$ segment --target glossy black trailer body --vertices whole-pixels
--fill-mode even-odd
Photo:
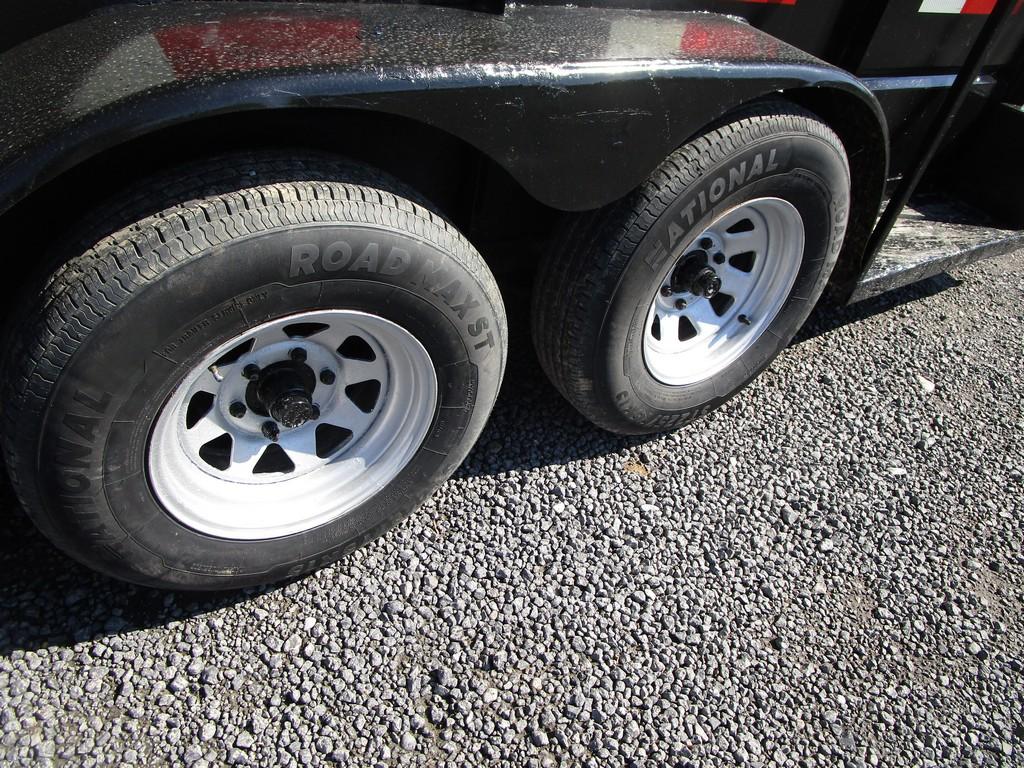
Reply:
[[[717,118],[740,105],[780,92],[826,89],[857,119],[874,126],[872,164],[878,172],[886,161],[881,115],[871,93],[855,78],[734,19],[719,16],[555,8],[511,9],[502,16],[430,6],[272,4],[267,3],[173,3],[118,7],[71,24],[0,57],[0,82],[17,85],[0,90],[0,212],[75,164],[118,143],[181,122],[229,112],[314,107],[382,112],[429,124],[472,145],[497,162],[537,200],[556,209],[581,212],[617,200],[644,179],[668,154]]]
[[[933,116],[983,25],[994,0],[965,0],[963,12],[935,12],[929,8],[952,5],[921,0],[587,0],[573,5],[584,8],[704,12],[741,17],[757,29],[862,78],[877,95],[889,126],[892,149],[891,175],[896,179],[908,170],[926,137],[928,117]],[[115,24],[131,0],[53,0],[47,4],[23,4],[0,30],[0,51],[98,12],[111,24]],[[1024,37],[1024,14],[1018,13],[984,60],[987,76],[1012,63]],[[504,3],[494,0],[450,0],[435,4],[502,15]],[[567,37],[557,41],[556,51],[571,62],[576,48],[575,34],[569,29]],[[462,29],[461,20],[450,18],[447,34],[471,41],[474,29]],[[994,80],[988,76],[977,86],[978,104],[992,94]],[[519,7],[558,8],[545,0],[528,0]],[[977,113],[977,104],[957,127],[964,128]],[[314,5],[297,0],[289,5]],[[587,25],[584,14],[580,14],[580,25]]]
[[[923,10],[922,0],[705,0],[586,0],[571,5],[582,8],[611,8],[642,11],[694,11],[742,17],[753,26],[804,51],[864,77],[875,76],[953,72],[960,66],[992,5],[992,0],[972,0],[964,13],[939,13]],[[90,15],[101,9],[140,4],[135,0],[49,0],[45,3],[14,2],[0,29],[0,51]],[[990,54],[987,65],[995,67],[1009,63],[1024,34],[1024,25],[1019,24]],[[489,0],[449,0],[430,4],[502,15],[506,4]],[[555,3],[527,0],[517,6],[559,6]],[[291,0],[291,4],[307,4],[307,0]],[[217,0],[233,3],[237,0]]]
[[[984,25],[994,0],[969,0],[961,13],[928,11],[937,4],[927,4],[922,0],[795,0],[791,2],[748,2],[744,0],[652,0],[643,7],[678,10],[698,9],[741,16],[760,29],[860,77],[875,94],[881,104],[890,133],[891,149],[890,176],[896,181],[911,169],[928,137],[928,128],[941,106],[944,97]],[[1024,14],[1017,13],[985,58],[984,78],[975,87],[977,97],[957,124],[954,138],[976,118],[985,100],[994,94],[995,74],[1012,65],[1024,39]],[[582,5],[625,7],[629,0],[593,0]]]

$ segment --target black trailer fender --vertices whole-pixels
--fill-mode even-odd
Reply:
[[[873,95],[855,78],[732,17],[698,13],[664,13],[552,7],[514,7],[500,16],[433,6],[173,2],[115,6],[26,42],[0,57],[0,213],[79,163],[127,140],[200,118],[249,110],[308,108],[371,110],[411,118],[460,138],[494,160],[539,202],[566,211],[589,210],[616,200],[638,184],[672,151],[737,106],[783,91],[815,104],[838,104],[836,119],[859,146],[849,154],[866,171],[859,191],[872,219],[877,212],[888,154],[884,117]]]

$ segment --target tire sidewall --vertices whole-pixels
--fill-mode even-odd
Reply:
[[[785,347],[803,324],[824,288],[842,246],[849,211],[850,181],[846,160],[831,144],[811,134],[795,133],[764,138],[741,148],[706,169],[662,210],[634,250],[612,292],[597,341],[598,359],[595,379],[611,409],[623,417],[620,431],[637,432],[671,429],[715,409],[750,382]],[[796,279],[787,299],[769,327],[741,357],[711,378],[686,386],[663,385],[649,373],[643,357],[643,343],[649,309],[666,273],[683,248],[723,214],[747,201],[776,196],[796,206],[805,226],[805,250]]]
[[[434,244],[392,228],[365,223],[292,225],[219,244],[164,272],[103,319],[70,358],[53,390],[38,439],[37,486],[51,531],[68,543],[88,532],[87,564],[133,582],[207,587],[220,576],[226,586],[262,583],[296,575],[331,561],[387,529],[417,506],[461,461],[482,427],[498,390],[503,370],[504,316],[476,272]],[[368,501],[331,522],[309,531],[271,540],[233,541],[204,535],[181,525],[160,506],[148,482],[146,460],[151,430],[157,415],[185,374],[217,346],[255,326],[286,315],[335,307],[367,311],[397,323],[415,336],[431,356],[438,382],[438,404],[429,432],[414,457],[384,489]],[[81,543],[67,548],[82,553]]]

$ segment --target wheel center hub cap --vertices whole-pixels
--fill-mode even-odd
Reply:
[[[722,281],[714,269],[709,265],[707,252],[701,250],[697,250],[688,254],[672,275],[671,286],[674,293],[688,292],[696,296],[711,298],[718,294],[722,286]]]
[[[303,362],[283,361],[271,365],[264,369],[250,387],[247,397],[253,410],[258,413],[268,414],[277,422],[286,428],[294,428],[302,425],[314,418],[315,412],[312,397],[316,384],[316,376],[310,367]],[[253,393],[257,402],[251,403]]]
[[[304,424],[313,418],[313,409],[311,400],[308,395],[300,394],[290,394],[279,397],[270,408],[270,414],[274,419],[286,428],[293,428]]]
[[[690,285],[690,292],[696,295],[711,299],[721,291],[722,282],[713,268],[707,266],[700,269],[694,277]]]

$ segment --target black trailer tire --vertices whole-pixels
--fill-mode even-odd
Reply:
[[[673,153],[645,183],[618,203],[578,218],[564,233],[561,247],[554,247],[539,269],[534,289],[532,333],[539,360],[554,385],[587,419],[606,430],[623,434],[648,434],[675,429],[717,407],[753,380],[793,338],[823,291],[843,243],[850,201],[850,175],[847,157],[838,136],[810,112],[784,102],[770,102],[740,113]],[[724,253],[748,225],[764,246],[764,254]],[[748,221],[731,225],[737,234],[715,228],[749,209]],[[742,311],[747,305],[764,309],[761,322]],[[726,295],[722,281],[727,279],[745,287]],[[662,320],[676,332],[661,336]],[[748,338],[738,334],[752,327]],[[693,357],[696,348],[705,358]]]
[[[3,449],[14,488],[34,523],[61,549],[95,570],[139,584],[174,589],[230,589],[294,578],[335,560],[401,521],[455,470],[475,441],[496,399],[506,360],[506,320],[498,289],[483,259],[455,228],[376,173],[343,163],[325,164],[231,158],[195,166],[148,185],[157,197],[139,202],[139,189],[106,210],[117,221],[129,210],[157,210],[68,257],[21,315],[5,365]],[[190,436],[224,429],[230,440]],[[168,189],[178,203],[154,209],[154,199],[165,203]]]

